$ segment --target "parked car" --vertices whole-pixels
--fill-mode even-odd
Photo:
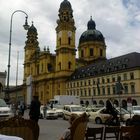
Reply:
[[[52,108],[48,106],[45,106],[45,110],[44,109],[44,105],[41,105],[40,110],[40,119],[46,119],[44,118],[49,119],[57,119],[58,117],[58,113],[56,109],[57,108]],[[45,113],[43,112],[45,111]],[[45,115],[45,116],[44,117],[44,115]]]
[[[118,113],[119,118],[121,113],[121,121],[127,122],[126,123],[130,121],[130,119],[135,115],[133,114],[129,114],[131,113],[123,108],[116,107],[118,108],[115,109],[117,109],[119,113],[119,115]],[[120,111],[120,109],[121,109],[121,110]]]
[[[57,104],[53,106],[53,107],[58,114],[58,117],[63,117],[63,110],[64,106],[63,105],[59,105]]]
[[[47,108],[46,113],[46,117],[44,118],[49,119],[57,119],[58,117],[58,113],[57,113],[55,108],[51,109],[52,108]]]
[[[63,119],[69,119],[72,114],[80,115],[84,113],[85,112],[86,112],[85,108],[81,107],[83,106],[77,105],[64,105],[63,115]]]
[[[104,107],[100,109],[95,112],[90,112],[89,121],[92,121],[96,123],[97,124],[101,124],[106,122],[111,116],[111,115],[106,112],[106,108]],[[121,120],[127,122],[130,120],[133,115],[131,114],[130,116],[130,113],[126,110],[122,108],[121,109]],[[120,117],[120,108],[116,108],[118,112],[118,117]]]
[[[0,99],[0,120],[3,120],[8,118],[12,116],[13,114],[11,109],[6,103],[3,99]]]
[[[107,114],[106,112],[106,108],[104,107],[102,108],[101,108],[94,112],[90,112],[89,115],[90,113],[89,120],[89,121],[93,121],[94,123],[99,124],[105,123],[106,120],[110,118],[110,114]]]
[[[135,115],[140,115],[140,106],[132,106],[132,112],[130,113],[133,113]]]
[[[100,109],[104,107],[102,106],[98,106],[92,105],[90,106],[89,106],[85,108],[86,112],[89,112],[90,115],[90,112],[95,112]]]

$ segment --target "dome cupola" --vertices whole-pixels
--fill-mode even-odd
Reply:
[[[33,33],[37,33],[37,30],[34,26],[32,21],[32,25],[29,27],[28,32]]]
[[[37,45],[39,44],[37,40],[38,39],[37,35],[38,36],[37,30],[33,24],[33,21],[32,24],[28,30],[27,35],[26,47],[27,46],[29,46],[30,43],[30,46],[39,46]],[[28,44],[29,45],[27,45],[27,44]],[[32,44],[33,45],[31,45],[31,44]]]
[[[87,26],[89,31],[90,30],[94,30],[96,26],[95,22],[92,20],[92,16],[90,20],[89,19]]]
[[[72,10],[70,2],[68,0],[64,0],[60,5],[60,7],[59,11],[68,10]]]
[[[96,29],[96,25],[94,21],[92,19],[92,17],[91,17],[87,24],[87,31],[83,32],[80,38],[79,43],[80,44],[86,42],[93,41],[97,41],[105,43],[104,42],[104,38],[101,32],[97,30]]]

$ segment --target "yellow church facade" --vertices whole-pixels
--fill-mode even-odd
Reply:
[[[73,14],[72,6],[68,0],[64,0],[60,5],[58,13],[57,25],[56,29],[56,45],[55,54],[52,54],[49,50],[49,48],[45,48],[42,52],[39,46],[37,29],[32,24],[27,33],[27,38],[25,46],[24,75],[23,86],[24,84],[24,91],[25,101],[28,96],[30,90],[31,95],[37,95],[42,104],[46,103],[52,98],[56,95],[76,95],[80,96],[81,100],[90,102],[95,103],[94,101],[100,103],[105,101],[108,97],[112,97],[118,100],[118,95],[115,94],[115,85],[117,82],[117,78],[121,76],[121,81],[124,88],[123,92],[120,96],[125,100],[132,96],[136,101],[136,97],[139,101],[140,89],[140,63],[133,63],[136,59],[140,57],[140,53],[133,53],[108,60],[107,61],[106,54],[106,46],[104,37],[101,32],[96,29],[96,25],[94,21],[90,18],[87,25],[87,30],[83,32],[79,40],[78,50],[78,58],[76,58],[76,48],[75,43],[76,29]],[[27,82],[29,78],[30,76],[30,82]],[[30,89],[28,87],[30,85]]]

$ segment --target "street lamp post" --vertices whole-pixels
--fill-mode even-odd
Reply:
[[[10,63],[11,51],[11,47],[12,33],[12,25],[13,15],[18,12],[24,13],[26,15],[25,20],[25,25],[23,25],[24,29],[27,30],[28,30],[29,26],[27,21],[28,17],[28,16],[24,11],[20,10],[17,10],[13,12],[11,16],[10,25],[10,29],[9,44],[9,49],[8,62],[8,66],[7,81],[7,85],[5,94],[5,98],[6,102],[9,102],[10,98],[9,93],[9,85],[10,71]]]
[[[123,90],[123,86],[121,82],[121,77],[119,76],[117,80],[116,87],[116,91],[119,96],[119,100],[120,114],[120,120],[121,118],[121,95]]]

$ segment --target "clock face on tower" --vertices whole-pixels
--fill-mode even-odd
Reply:
[[[62,37],[62,33],[61,30],[58,34],[58,37]]]
[[[68,37],[71,37],[72,36],[72,32],[70,31],[68,31]]]

